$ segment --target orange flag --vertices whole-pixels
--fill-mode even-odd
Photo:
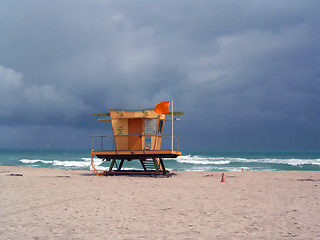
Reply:
[[[170,113],[169,108],[169,106],[170,102],[161,102],[155,105],[157,106],[154,108],[154,110],[157,114],[158,113]]]

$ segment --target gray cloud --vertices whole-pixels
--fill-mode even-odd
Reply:
[[[204,1],[189,1],[163,2],[138,1],[33,1],[29,2],[7,1],[0,7],[1,22],[0,49],[0,122],[7,135],[23,126],[35,135],[40,132],[53,132],[49,129],[55,128],[56,136],[63,146],[85,146],[85,139],[81,144],[67,143],[78,130],[87,139],[100,128],[105,131],[104,126],[95,124],[90,112],[104,111],[110,108],[150,108],[162,100],[174,100],[175,106],[186,113],[176,128],[184,138],[185,147],[216,149],[223,148],[296,148],[319,149],[320,132],[317,127],[319,120],[319,91],[320,87],[319,72],[319,5],[317,1],[300,2],[284,1],[278,3],[249,1]],[[32,146],[36,147],[43,142],[34,140]],[[2,146],[16,147],[14,143]]]
[[[93,109],[89,106],[84,104],[83,100],[74,96],[69,95],[66,90],[57,88],[53,85],[46,84],[38,85],[26,85],[23,80],[23,75],[9,68],[6,68],[0,65],[1,92],[0,93],[0,115],[3,121],[11,121],[26,124],[46,124],[50,122],[55,125],[54,121],[63,122],[69,122],[73,123],[79,117],[84,114],[90,114]]]

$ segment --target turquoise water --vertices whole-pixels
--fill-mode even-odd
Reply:
[[[288,171],[292,170],[311,171],[320,171],[320,151],[184,151],[182,156],[180,156],[176,159],[165,159],[165,165],[169,170],[190,171],[241,171],[242,169],[256,171]],[[50,168],[89,170],[90,162],[90,150],[4,150],[0,150],[0,166],[24,166]],[[126,161],[123,166],[126,169],[142,169],[139,161]],[[95,157],[95,164],[98,169],[107,169],[110,163],[99,159]]]

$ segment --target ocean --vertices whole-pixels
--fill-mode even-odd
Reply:
[[[164,159],[167,170],[190,171],[243,171],[241,169],[255,171],[320,171],[320,151],[183,151],[183,155],[175,159]],[[22,166],[48,168],[88,170],[90,166],[90,150],[0,150],[0,166]],[[127,161],[123,165],[124,169],[143,169],[138,161]],[[94,159],[96,168],[100,170],[108,168],[110,162],[96,158]]]

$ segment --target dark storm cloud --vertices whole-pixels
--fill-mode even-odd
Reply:
[[[315,1],[302,2],[282,1],[278,3],[266,1],[163,1],[159,2],[141,1],[4,1],[0,7],[1,22],[0,49],[0,120],[5,136],[15,135],[18,127],[25,130],[25,136],[37,134],[46,130],[51,137],[54,127],[55,139],[61,138],[62,144],[70,140],[69,145],[85,146],[85,141],[74,140],[97,133],[98,126],[91,117],[91,112],[105,111],[110,108],[151,108],[158,102],[164,100],[174,100],[176,109],[187,113],[177,125],[177,130],[183,135],[185,147],[219,148],[319,148],[320,133],[318,129],[319,115],[319,68],[320,58],[319,3]],[[31,144],[37,148],[37,140]],[[2,145],[9,147],[15,144]]]

